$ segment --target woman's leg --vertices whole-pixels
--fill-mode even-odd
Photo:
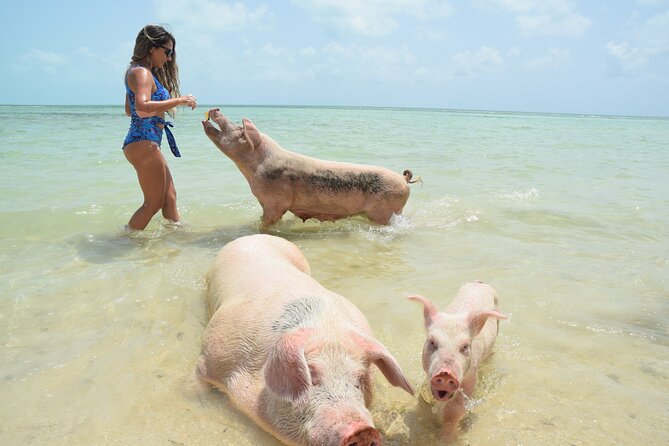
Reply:
[[[140,186],[144,196],[144,202],[136,211],[128,222],[128,226],[132,229],[143,230],[147,226],[151,219],[164,205],[167,184],[166,177],[166,162],[157,144],[149,141],[139,141],[127,145],[123,151],[126,157],[136,170]]]
[[[177,207],[176,198],[176,192],[171,173],[166,163],[165,167],[166,179],[166,186],[163,205],[162,209],[162,213],[163,217],[175,223],[180,221],[180,214]]]

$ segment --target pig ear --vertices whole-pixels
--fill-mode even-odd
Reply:
[[[425,327],[430,326],[438,313],[438,309],[431,301],[424,297],[420,295],[411,295],[406,297],[407,299],[419,302],[423,304],[424,308],[424,315]]]
[[[311,378],[304,353],[304,349],[308,336],[308,330],[298,329],[299,330],[282,335],[277,343],[270,353],[265,365],[264,376],[268,388],[279,396],[293,401],[297,401],[303,398],[311,385]]]
[[[260,145],[261,141],[260,133],[256,126],[249,120],[245,118],[242,119],[243,128],[243,132],[244,136],[249,144],[254,148]]]
[[[486,322],[487,322],[488,318],[493,317],[497,319],[505,319],[508,317],[495,310],[491,310],[489,311],[483,311],[470,313],[467,317],[467,322],[469,327],[470,335],[473,337],[479,334]]]
[[[363,350],[366,354],[369,360],[374,363],[393,386],[400,387],[413,396],[414,390],[404,375],[397,361],[390,353],[383,344],[372,338],[358,332],[352,331],[352,338]]]

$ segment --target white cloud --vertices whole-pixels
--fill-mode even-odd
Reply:
[[[354,78],[387,82],[412,81],[412,67],[416,60],[408,48],[404,45],[396,49],[379,46],[350,45],[345,48],[338,44],[330,44],[323,48],[322,55],[327,62],[325,69],[329,71],[333,68],[337,68]]]
[[[348,49],[335,42],[332,42],[323,48],[322,53],[332,56],[333,55],[347,59],[351,57],[352,52]]]
[[[478,4],[494,6],[515,14],[516,25],[523,35],[528,36],[540,35],[570,37],[580,37],[591,24],[591,20],[578,13],[576,6],[572,0],[479,0]]]
[[[252,6],[240,1],[192,0],[154,0],[158,23],[166,23],[175,36],[177,43],[178,62],[180,66],[180,73],[185,84],[198,84],[205,80],[218,83],[233,80],[242,80],[249,77],[248,68],[239,66],[245,48],[258,43],[251,43],[252,38],[264,31],[271,31],[274,25],[274,16],[267,4]],[[261,49],[255,47],[256,52],[264,54]],[[240,77],[241,72],[246,73]]]
[[[254,9],[250,9],[242,2],[230,2],[210,0],[163,0],[154,2],[159,13],[159,18],[173,25],[177,25],[191,31],[197,31],[201,33],[218,33],[226,31],[237,31],[253,26],[264,28],[271,27],[272,16],[267,5],[263,4]]]
[[[449,36],[448,32],[442,29],[436,30],[428,28],[421,28],[417,30],[416,35],[419,40],[440,41],[447,40]]]
[[[308,46],[310,47],[307,47],[300,49],[300,54],[304,56],[308,57],[312,56],[316,54],[316,49],[312,46]]]
[[[646,57],[640,49],[635,47],[631,47],[627,41],[619,43],[608,42],[605,48],[610,57],[608,69],[608,73],[614,77],[621,76],[635,76],[640,74],[641,68],[645,65]]]
[[[516,58],[520,57],[521,54],[520,49],[514,46],[515,47],[510,48],[507,54],[507,57],[510,58]]]
[[[98,66],[102,65],[106,66],[110,69],[116,69],[124,65],[119,65],[119,61],[117,57],[104,57],[92,51],[87,47],[82,47],[77,49],[74,53],[74,57],[80,61],[87,62],[92,62]],[[77,63],[75,60],[75,64]]]
[[[669,52],[669,10],[648,19],[640,31],[640,38],[644,43],[650,54],[661,54]]]
[[[669,69],[669,10],[651,17],[644,22],[635,26],[633,35],[629,36],[631,41],[615,42],[611,41],[606,44],[605,50],[609,57],[607,68],[609,76],[628,76],[632,77],[641,76],[655,77],[667,80],[667,69]]]
[[[37,49],[29,49],[28,51],[19,56],[18,61],[11,64],[13,70],[20,73],[25,73],[34,71],[43,72],[52,75],[58,75],[62,68],[66,67],[67,63],[67,58],[59,54],[52,52],[44,51]]]
[[[457,53],[451,59],[452,65],[450,71],[453,76],[460,77],[472,77],[493,72],[500,68],[505,63],[497,50],[491,47],[483,46],[475,53],[468,51]]]
[[[421,70],[415,66],[416,59],[407,47],[391,48],[380,46],[367,46],[354,44],[343,46],[337,42],[332,42],[318,48],[312,46],[295,50],[284,47],[278,47],[268,44],[259,49],[247,49],[244,53],[244,60],[242,64],[246,70],[246,74],[239,73],[240,76],[247,76],[258,81],[275,81],[285,83],[296,83],[310,81],[317,78],[322,81],[330,79],[345,79],[357,81],[374,81],[391,83],[412,81]]]
[[[570,55],[570,51],[568,50],[557,48],[551,48],[545,56],[528,60],[523,65],[524,68],[532,70],[536,70],[557,69],[564,65],[569,59]]]
[[[251,79],[264,82],[273,81],[288,83],[304,81],[310,77],[309,73],[299,69],[299,54],[286,47],[277,46],[268,43],[257,49],[247,48],[243,53],[245,72],[239,72],[238,75]]]
[[[399,24],[395,17],[411,16],[417,19],[422,20],[449,15],[452,11],[449,1],[439,0],[293,0],[294,3],[311,10],[317,19],[322,22],[328,23],[340,29],[360,35],[374,37],[386,35],[398,28]]]

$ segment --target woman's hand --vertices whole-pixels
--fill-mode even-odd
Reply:
[[[192,109],[196,108],[197,105],[197,101],[195,97],[191,94],[188,95],[179,97],[180,103],[182,105],[184,105],[189,107]]]

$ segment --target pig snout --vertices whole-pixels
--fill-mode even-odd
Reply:
[[[215,127],[210,121],[210,120],[217,124],[220,128],[220,131],[226,131],[231,125],[227,119],[220,111],[220,109],[210,109],[206,114],[206,119],[202,121],[202,123],[208,136],[210,133],[214,135],[218,133],[218,131]]]
[[[447,401],[453,396],[458,389],[460,385],[458,378],[454,374],[449,371],[442,371],[442,372],[432,377],[431,382],[431,390],[434,398],[440,401]]]
[[[217,138],[218,138],[221,132],[210,122],[207,120],[203,120],[202,123],[205,133],[214,143],[216,139]]]
[[[340,444],[340,446],[381,446],[382,442],[381,437],[378,431],[374,427],[368,426],[358,430],[352,434],[344,438]]]
[[[212,120],[220,125],[221,123],[220,121],[225,118],[220,111],[221,110],[217,108],[215,109],[210,109],[207,113],[208,117]]]
[[[234,127],[220,111],[219,109],[212,109],[207,113],[208,119],[202,121],[202,123],[205,133],[209,138],[220,150],[224,151],[230,146],[230,137],[234,131]],[[217,124],[220,128],[220,131],[216,126]]]

